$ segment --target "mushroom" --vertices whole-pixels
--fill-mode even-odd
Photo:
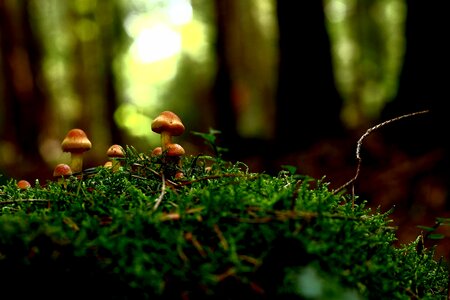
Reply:
[[[66,178],[73,174],[71,169],[69,165],[62,163],[59,164],[55,166],[53,173],[53,177],[58,179],[59,184],[63,184]]]
[[[162,147],[157,147],[153,149],[151,153],[152,154],[150,155],[154,157],[162,155]]]
[[[185,154],[185,150],[184,149],[181,145],[173,143],[174,144],[168,144],[167,146],[167,150],[166,155],[170,157],[179,157]]]
[[[184,173],[180,171],[177,171],[175,174],[174,178],[176,179],[180,179],[184,178]]]
[[[70,165],[72,172],[76,173],[82,171],[83,161],[83,153],[91,149],[92,145],[85,132],[80,129],[76,128],[69,131],[61,144],[63,152],[71,152],[71,161]]]
[[[125,157],[125,154],[123,149],[120,145],[116,144],[110,146],[107,151],[106,153],[109,158],[110,158],[112,163],[112,167],[113,171],[117,171],[121,165],[120,161],[117,160]]]
[[[154,119],[151,125],[152,131],[161,134],[161,146],[163,151],[165,151],[168,145],[172,143],[171,136],[178,136],[182,134],[185,130],[185,128],[179,117],[174,113],[170,111],[163,111],[159,116]]]
[[[185,154],[185,150],[184,149],[181,145],[177,144],[170,144],[168,145],[167,146],[167,150],[166,154],[168,162],[172,163],[181,167],[181,156]],[[175,178],[179,179],[184,176],[182,172],[178,170],[175,174]]]
[[[27,180],[23,180],[23,179],[17,182],[17,187],[22,190],[23,190],[27,189],[31,187],[31,185]]]

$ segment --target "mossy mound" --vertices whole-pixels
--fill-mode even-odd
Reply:
[[[415,243],[394,248],[395,228],[390,225],[389,212],[374,211],[366,207],[364,201],[330,191],[326,182],[297,174],[291,167],[275,176],[249,172],[244,164],[227,162],[211,156],[183,156],[181,166],[168,166],[160,156],[154,157],[139,153],[133,147],[126,147],[126,155],[119,170],[101,167],[91,169],[60,182],[33,183],[31,188],[20,190],[13,179],[0,188],[1,215],[0,220],[0,283],[3,293],[12,293],[16,297],[25,296],[55,298],[142,299],[379,299],[446,299],[448,278],[446,262],[434,260],[433,249],[424,249],[420,235]],[[185,176],[177,181],[170,176],[178,170]]]

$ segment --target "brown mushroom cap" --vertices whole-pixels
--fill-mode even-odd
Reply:
[[[72,171],[69,165],[61,163],[62,164],[58,164],[54,169],[53,176],[56,177],[67,176],[72,175]]]
[[[91,149],[92,145],[86,134],[83,130],[76,128],[75,129],[71,129],[67,134],[61,144],[61,147],[64,152],[83,152],[87,151]]]
[[[170,111],[163,111],[160,115],[153,120],[151,127],[153,132],[159,133],[166,132],[170,132],[170,134],[174,136],[178,136],[182,134],[185,130],[185,128],[179,117],[174,113]]]
[[[17,186],[18,188],[23,190],[31,187],[31,185],[27,180],[23,180],[23,179],[17,182]]]
[[[162,148],[163,147],[157,147],[153,149],[151,153],[152,156],[158,156],[162,154],[163,153]]]
[[[169,144],[167,147],[167,151],[166,155],[169,156],[181,156],[185,154],[185,150],[184,149],[181,145],[177,144]]]
[[[110,146],[107,151],[106,153],[108,157],[113,158],[121,158],[125,157],[125,154],[123,149],[120,145],[116,144]]]

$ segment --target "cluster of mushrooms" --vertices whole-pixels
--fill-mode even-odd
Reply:
[[[164,163],[173,164],[181,166],[181,156],[185,154],[185,151],[181,145],[172,142],[172,136],[178,136],[184,133],[185,128],[180,119],[176,114],[170,111],[163,111],[159,116],[154,119],[151,126],[152,131],[161,134],[161,146],[153,149],[151,156],[162,156]],[[53,177],[62,183],[65,178],[78,173],[79,175],[83,170],[83,154],[91,149],[92,144],[83,130],[75,127],[68,132],[61,144],[61,148],[63,152],[68,152],[72,155],[70,164],[61,163],[56,165],[53,172]],[[106,154],[109,159],[103,166],[111,169],[116,172],[120,166],[120,159],[125,158],[125,153],[122,147],[118,144],[114,144],[107,149]],[[19,189],[28,189],[31,185],[27,180],[21,180],[16,183]],[[184,174],[180,171],[175,172],[175,178],[182,178]]]
[[[56,165],[53,172],[53,177],[62,182],[65,178],[74,174],[81,173],[83,170],[83,154],[92,148],[92,144],[83,130],[75,127],[68,132],[61,144],[61,148],[63,152],[68,152],[71,156],[71,160],[70,164],[61,163]],[[111,159],[105,163],[103,167],[113,168],[114,172],[120,166],[120,162],[117,158],[125,158],[125,153],[122,147],[118,144],[114,144],[109,147],[105,154]]]
[[[185,128],[179,117],[174,113],[170,111],[163,111],[160,115],[153,120],[151,127],[153,131],[161,135],[161,146],[155,148],[152,152],[152,156],[160,156],[164,154],[163,158],[165,163],[169,165],[177,165],[181,167],[181,156],[185,154],[185,150],[181,145],[172,142],[172,136],[178,136],[184,133]],[[184,175],[179,169],[174,176],[178,179],[183,177]]]

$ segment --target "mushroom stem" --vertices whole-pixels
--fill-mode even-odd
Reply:
[[[81,152],[72,152],[71,155],[71,159],[70,168],[71,168],[73,173],[77,173],[82,171],[83,161],[83,153]]]
[[[121,167],[121,163],[120,161],[116,159],[112,159],[112,170],[113,172],[117,172],[120,168]]]
[[[169,144],[172,144],[172,140],[171,137],[172,137],[169,131],[162,131],[161,134],[161,146],[163,151],[167,150]]]

